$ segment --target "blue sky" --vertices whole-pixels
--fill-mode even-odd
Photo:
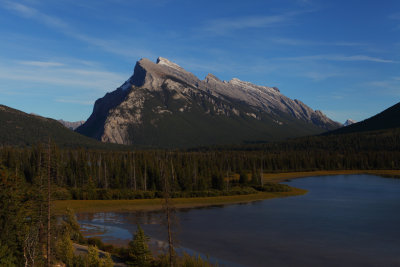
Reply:
[[[234,77],[261,85],[276,86],[288,97],[301,100],[312,108],[321,110],[333,119],[342,122],[349,118],[362,120],[400,101],[400,0],[287,0],[241,1],[122,0],[104,1],[46,0],[0,1],[0,103],[31,113],[53,118],[74,121],[87,119],[92,111],[94,101],[121,85],[132,73],[136,61],[143,57],[155,61],[158,56],[167,57],[202,79],[210,72],[225,81]]]

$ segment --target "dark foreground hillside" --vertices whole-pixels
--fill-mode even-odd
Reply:
[[[325,134],[342,134],[359,132],[372,131],[381,130],[400,127],[400,102],[372,117],[360,122],[344,127],[331,131]]]
[[[7,146],[30,146],[39,143],[47,143],[50,139],[60,147],[67,147],[71,148],[75,147],[79,147],[95,149],[107,149],[111,148],[118,149],[123,149],[123,146],[109,144],[105,144],[72,131],[63,126],[62,124],[57,121],[52,119],[25,113],[21,111],[2,105],[0,105],[0,145]]]

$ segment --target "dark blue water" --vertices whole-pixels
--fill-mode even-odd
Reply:
[[[302,196],[274,199],[247,204],[186,210],[177,212],[178,223],[176,237],[180,245],[188,251],[207,255],[226,266],[400,266],[400,180],[366,175],[347,175],[304,178],[291,181],[289,185],[309,190],[308,194]],[[105,241],[127,243],[136,229],[135,224],[140,223],[148,235],[152,237],[153,243],[161,244],[166,235],[165,227],[159,223],[163,220],[163,213],[147,212],[149,213],[115,213],[79,214],[79,222],[84,225],[98,226],[97,232],[104,232],[101,236]]]

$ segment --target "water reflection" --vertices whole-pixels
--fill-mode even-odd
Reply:
[[[302,196],[262,201],[244,204],[180,210],[177,214],[179,224],[176,228],[176,238],[185,251],[207,255],[227,266],[297,266],[400,266],[399,248],[400,244],[400,232],[398,228],[400,222],[400,180],[364,175],[346,175],[348,176],[316,177],[293,180],[287,183],[297,187],[308,189],[310,193]],[[138,223],[151,238],[152,245],[160,249],[165,246],[166,232],[163,212],[146,212],[116,213],[78,214],[79,223],[87,228],[86,235],[92,235],[94,231],[106,242],[126,245],[132,237]]]

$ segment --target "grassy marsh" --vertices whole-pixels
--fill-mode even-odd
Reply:
[[[67,208],[71,208],[76,212],[117,212],[140,211],[145,211],[158,210],[162,209],[163,199],[156,198],[156,199],[115,200],[60,200],[54,201],[54,211],[60,215]],[[243,203],[281,197],[286,197],[306,194],[307,190],[295,188],[288,192],[260,192],[255,194],[227,196],[207,197],[181,198],[175,198],[171,200],[176,208],[191,208],[231,204]],[[281,182],[285,180],[290,179],[314,176],[340,175],[359,174],[366,174],[395,177],[400,177],[400,170],[338,170],[336,171],[321,171],[299,172],[277,173],[263,173],[263,180],[266,182]]]
[[[124,200],[60,200],[54,201],[54,212],[61,214],[66,208],[71,208],[76,212],[117,212],[140,211],[145,211],[158,210],[162,209],[163,199],[156,198],[158,199],[146,199]],[[307,193],[307,190],[292,188],[292,190],[288,192],[260,192],[255,194],[243,195],[208,197],[184,198],[175,198],[171,200],[176,208],[192,208],[219,205],[243,203],[267,199],[300,195]]]

